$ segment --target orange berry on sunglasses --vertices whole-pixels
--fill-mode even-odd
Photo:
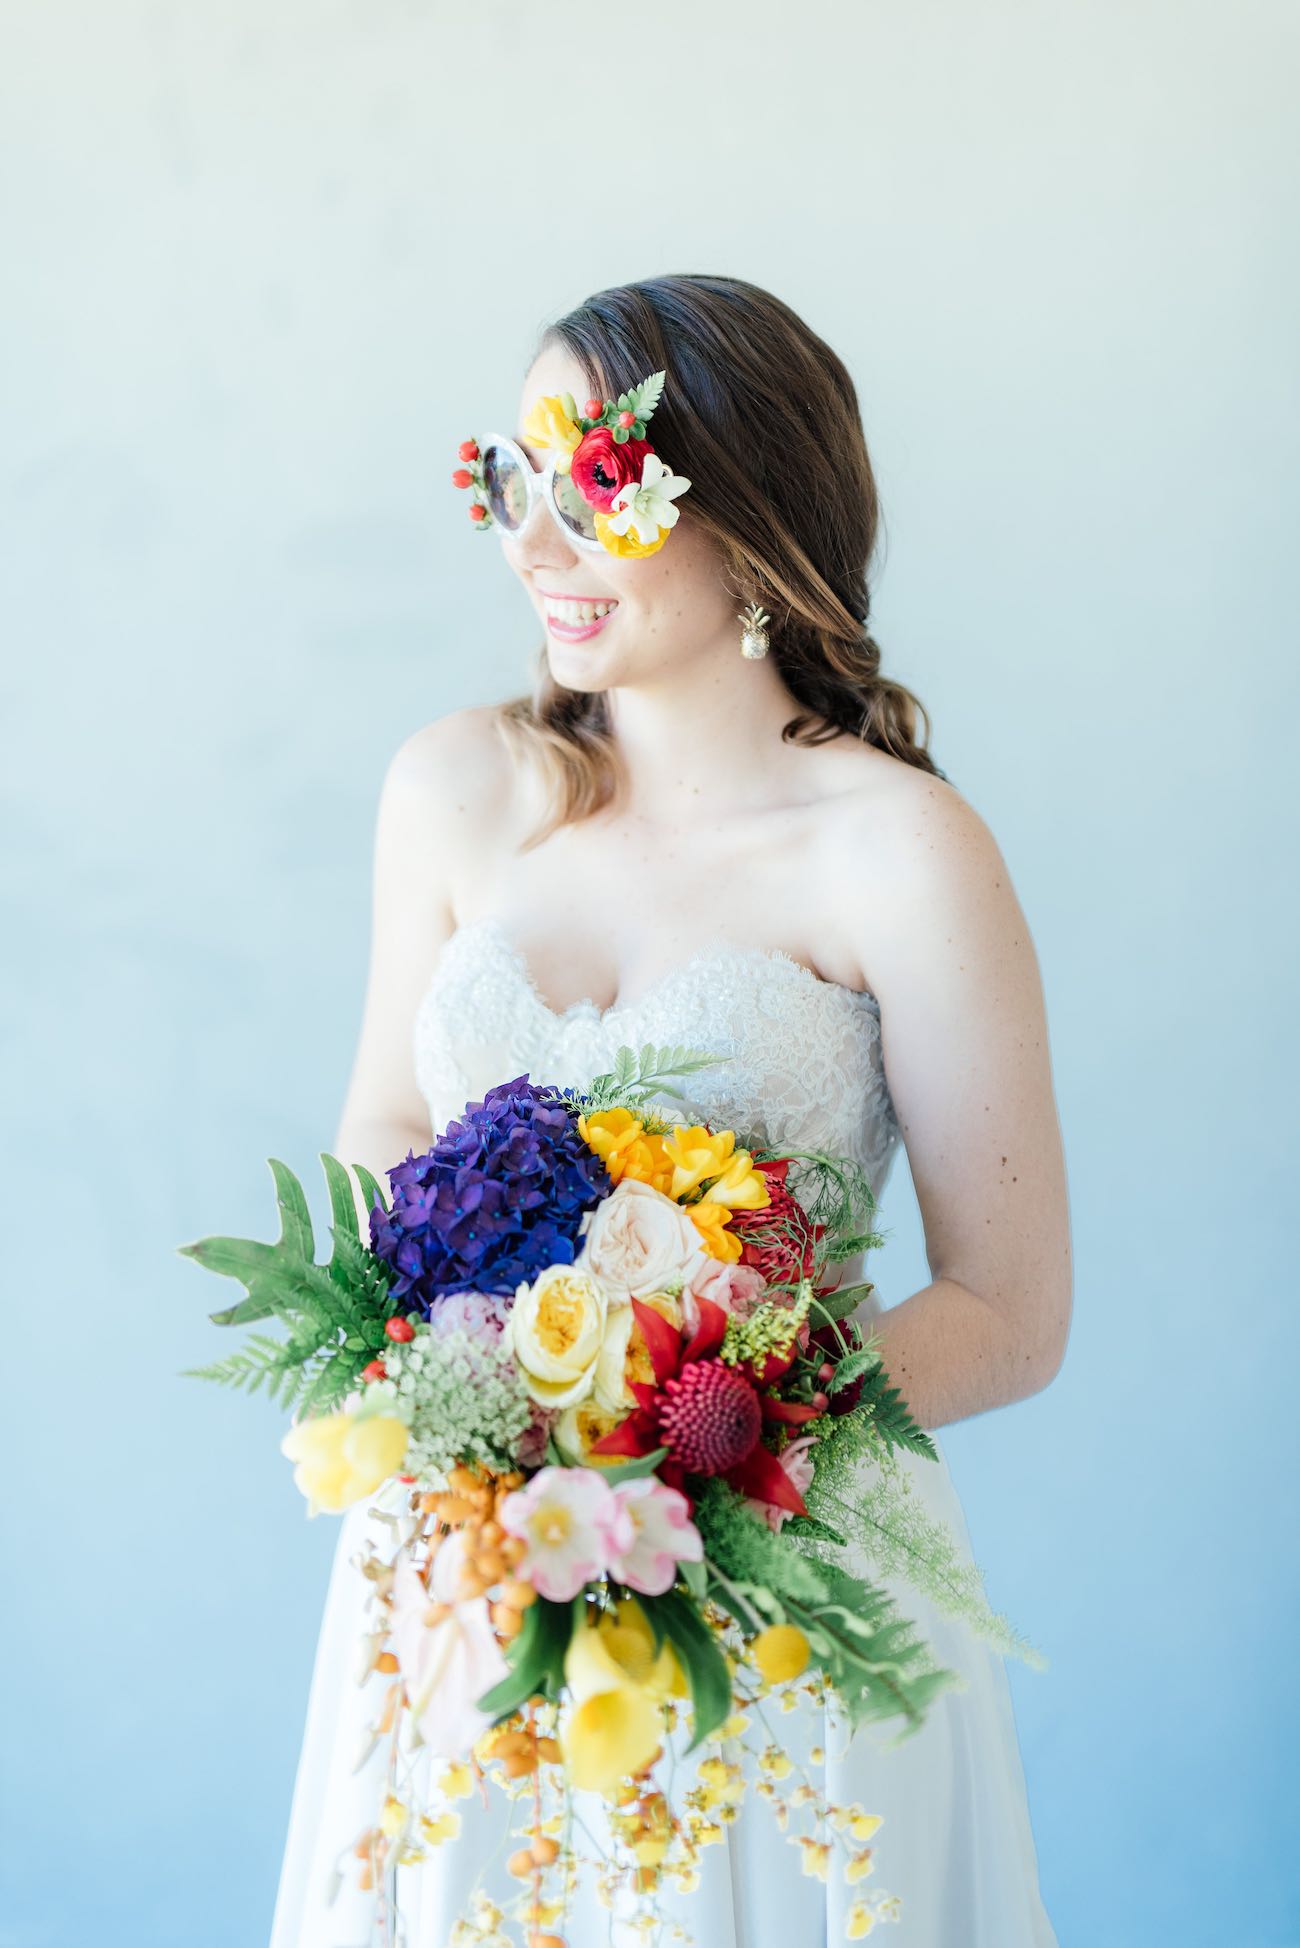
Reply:
[[[604,407],[604,401],[592,397],[585,402],[585,411],[584,416],[588,418],[598,418],[603,415]]]
[[[468,509],[469,518],[475,522],[482,522],[486,517],[487,511],[480,503],[476,503]]]
[[[476,440],[468,439],[460,443],[457,452],[458,458],[465,461],[471,461],[479,457],[479,448]]]
[[[466,488],[472,485],[473,476],[466,468],[457,468],[451,475],[452,484],[459,488]]]

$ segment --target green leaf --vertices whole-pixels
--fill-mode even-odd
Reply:
[[[687,1751],[693,1750],[731,1714],[732,1692],[730,1672],[715,1635],[690,1597],[675,1589],[656,1597],[642,1596],[639,1600],[649,1613],[652,1605],[662,1624],[663,1632],[677,1653],[690,1684],[693,1710],[693,1732]]]
[[[827,1394],[832,1397],[851,1384],[864,1373],[878,1365],[878,1356],[871,1350],[863,1349],[848,1355],[837,1364],[832,1377],[826,1387]]]
[[[351,1167],[361,1186],[368,1210],[372,1209],[377,1201],[385,1212],[389,1209],[388,1201],[381,1187],[370,1171],[362,1164],[354,1163]]]
[[[678,1565],[679,1572],[692,1598],[701,1603],[706,1599],[708,1584],[708,1571],[704,1561],[680,1561]]]
[[[563,1683],[563,1663],[573,1629],[571,1606],[539,1597],[525,1612],[522,1628],[505,1653],[510,1673],[477,1701],[478,1709],[489,1715],[495,1723],[512,1715],[538,1694],[558,1695]]]
[[[329,1153],[319,1153],[328,1185],[334,1226],[359,1241],[359,1222],[351,1181],[344,1166]]]
[[[665,1445],[644,1456],[630,1458],[625,1462],[600,1468],[599,1472],[611,1485],[640,1478],[652,1474],[667,1457],[669,1450]]]
[[[314,1260],[315,1249],[311,1218],[306,1198],[301,1183],[290,1169],[276,1158],[268,1159],[274,1177],[281,1216],[281,1244],[305,1259]]]
[[[821,1323],[837,1322],[851,1315],[876,1288],[872,1282],[864,1281],[814,1298],[809,1314],[821,1314]],[[814,1326],[819,1322],[814,1318]]]

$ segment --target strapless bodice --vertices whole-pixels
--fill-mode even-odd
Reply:
[[[559,1012],[544,1002],[524,959],[495,915],[459,925],[445,943],[413,1022],[415,1072],[435,1134],[492,1085],[526,1072],[533,1082],[578,1086],[611,1067],[619,1046],[689,1046],[732,1058],[678,1080],[682,1096],[656,1098],[677,1120],[736,1128],[755,1141],[775,1147],[836,1152],[857,1161],[879,1199],[900,1135],[884,1069],[879,1002],[872,994],[829,982],[785,952],[707,941],[642,995],[604,1009],[586,998]]]

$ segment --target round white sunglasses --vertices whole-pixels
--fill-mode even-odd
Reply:
[[[535,503],[540,499],[566,539],[576,546],[605,553],[606,549],[596,531],[594,517],[596,511],[582,495],[567,472],[557,472],[557,451],[548,450],[542,469],[536,470],[519,444],[512,437],[492,432],[479,440],[483,485],[493,523],[502,539],[521,533],[531,517]]]

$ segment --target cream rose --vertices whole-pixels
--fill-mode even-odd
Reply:
[[[520,1284],[502,1338],[512,1351],[530,1396],[545,1408],[564,1409],[583,1399],[592,1391],[605,1342],[610,1305],[610,1290],[589,1268],[560,1264],[548,1266],[529,1284]]]
[[[576,1263],[601,1278],[617,1295],[642,1298],[669,1286],[678,1278],[685,1279],[709,1261],[698,1230],[681,1205],[661,1191],[638,1179],[624,1177],[588,1218],[583,1245]]]

